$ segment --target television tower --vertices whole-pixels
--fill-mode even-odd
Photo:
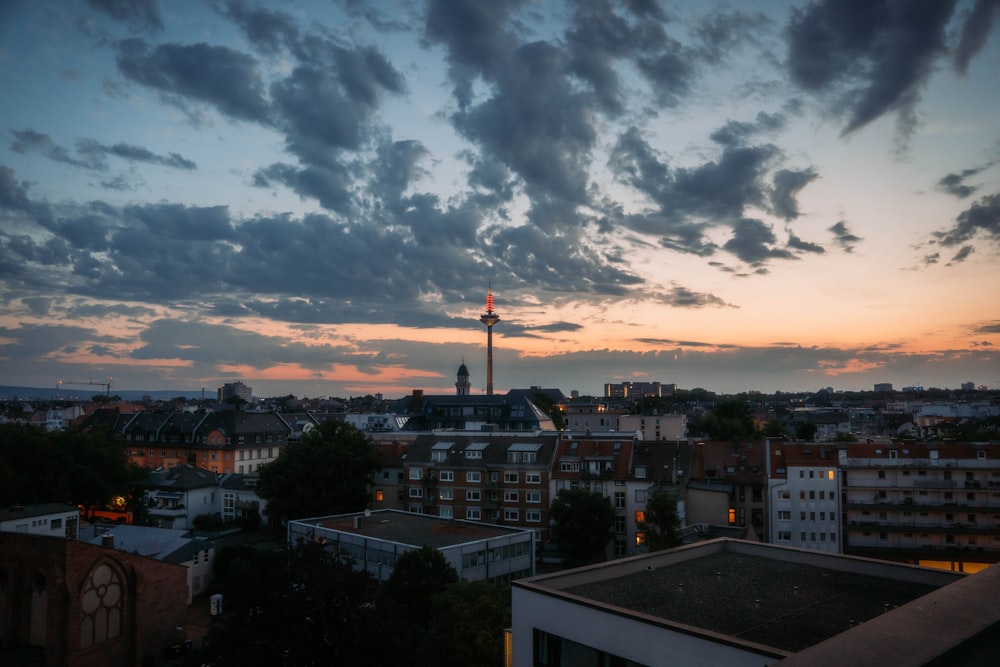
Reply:
[[[500,321],[500,317],[494,312],[494,300],[490,283],[486,300],[486,312],[481,315],[480,320],[487,328],[487,357],[486,380],[486,395],[493,395],[493,361],[492,330],[493,326]]]

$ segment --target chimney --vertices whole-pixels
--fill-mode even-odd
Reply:
[[[415,412],[422,411],[423,407],[423,390],[419,389],[413,389],[412,396],[411,411]]]

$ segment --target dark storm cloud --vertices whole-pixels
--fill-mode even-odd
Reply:
[[[822,246],[814,243],[805,241],[793,234],[789,234],[788,247],[794,250],[805,252],[809,252],[817,254],[822,254],[826,252]]]
[[[353,363],[354,357],[350,348],[325,345],[311,345],[289,342],[284,337],[270,336],[230,326],[162,319],[153,321],[140,335],[141,345],[131,353],[134,359],[178,359],[212,366],[230,364],[247,364],[255,368],[264,369],[276,364],[301,364],[307,368],[330,370],[336,363]]]
[[[974,247],[970,245],[966,245],[959,249],[959,251],[949,260],[948,265],[949,266],[960,263],[967,259],[974,251]]]
[[[955,7],[955,0],[940,0],[933,2],[912,2],[908,0],[821,0],[793,10],[786,34],[788,42],[787,64],[793,82],[809,92],[832,95],[834,112],[844,117],[843,135],[850,134],[887,113],[897,113],[898,127],[906,137],[912,128],[915,106],[937,60],[946,53],[946,28]]]
[[[780,149],[771,144],[745,146],[725,141],[717,161],[709,161],[697,166],[672,169],[648,144],[634,126],[620,135],[610,157],[609,166],[617,179],[646,195],[658,208],[645,214],[625,217],[622,222],[638,232],[660,235],[661,246],[675,250],[705,256],[712,255],[717,248],[705,235],[711,227],[723,226],[732,229],[732,238],[722,247],[744,261],[757,265],[771,259],[792,259],[794,254],[772,246],[776,241],[773,232],[758,221],[747,220],[743,213],[750,206],[767,208],[767,204],[776,201],[787,215],[797,210],[794,195],[816,176],[810,169],[800,172],[786,171],[775,177],[777,186],[773,187],[764,181],[772,164],[781,157]],[[740,139],[751,134],[730,124],[727,137]]]
[[[246,35],[248,42],[265,53],[272,55],[296,43],[299,38],[299,31],[293,17],[283,12],[259,7],[251,7],[241,0],[227,0],[224,6],[219,8],[220,13],[232,20]]]
[[[104,145],[92,139],[82,139],[77,142],[75,157],[67,149],[54,143],[49,135],[29,129],[10,132],[14,139],[9,149],[22,154],[37,150],[51,160],[94,171],[106,171],[109,167],[106,157],[113,156],[132,162],[146,163],[184,170],[194,170],[198,166],[193,162],[176,153],[169,153],[165,156],[156,154],[144,147],[122,143],[111,145]]]
[[[1000,242],[1000,193],[982,197],[957,216],[955,224],[949,229],[934,233],[934,237],[944,246],[949,247],[963,244],[980,235],[996,243]]]
[[[199,207],[176,204],[150,204],[139,206],[128,206],[123,209],[123,219],[130,229],[136,227],[136,222],[143,227],[139,232],[149,235],[152,239],[161,238],[180,241],[206,241],[233,240],[235,236],[226,206]]]
[[[966,169],[958,173],[950,173],[941,178],[936,185],[938,189],[959,198],[963,198],[973,195],[979,188],[979,186],[969,185],[965,182],[970,178],[991,167],[993,163],[989,163],[981,167]]]
[[[717,296],[705,293],[695,292],[687,288],[678,286],[674,286],[670,291],[659,297],[662,302],[674,307],[683,308],[699,308],[707,306],[724,307],[729,307],[733,306]]]
[[[276,163],[257,171],[253,177],[253,184],[258,187],[269,187],[275,184],[283,184],[301,196],[316,199],[323,208],[345,215],[353,213],[354,191],[355,182],[350,166],[327,160],[327,164],[302,168],[282,163]]]
[[[390,207],[399,211],[401,197],[414,181],[427,174],[420,166],[421,160],[429,155],[429,151],[419,141],[409,140],[387,143],[379,147],[375,165],[372,170],[373,176],[369,191]]]
[[[777,240],[772,228],[759,220],[746,218],[736,224],[733,229],[733,236],[723,245],[724,249],[735,255],[742,261],[753,266],[760,266],[770,259],[791,259],[795,256],[787,250],[774,247]]]
[[[65,308],[65,314],[72,318],[103,318],[111,316],[122,316],[136,320],[152,316],[157,313],[154,309],[144,306],[134,306],[121,303],[89,303],[79,301]]]
[[[238,119],[267,123],[269,118],[269,107],[265,94],[265,88],[254,58],[226,47],[211,45],[203,42],[189,45],[170,43],[152,47],[140,39],[127,39],[118,43],[117,65],[121,74],[133,82],[155,89],[164,94],[165,99],[185,109],[188,100],[209,104],[225,115]]]
[[[957,72],[962,75],[966,75],[971,59],[982,50],[992,29],[996,17],[1000,10],[1000,3],[996,0],[976,0],[974,7],[966,16],[962,29],[960,40],[954,51],[954,65]]]
[[[799,217],[798,203],[796,198],[798,194],[804,187],[818,178],[818,173],[812,168],[796,171],[784,169],[776,171],[773,177],[773,183],[774,187],[771,193],[771,202],[774,213],[785,220],[793,220]]]
[[[87,4],[116,20],[126,23],[132,27],[142,29],[147,28],[154,31],[159,31],[164,29],[160,18],[157,0],[86,0]]]
[[[32,205],[27,193],[27,185],[23,182],[18,182],[12,169],[4,165],[0,164],[0,207],[18,210],[28,210]]]
[[[839,221],[827,229],[834,235],[835,241],[845,252],[853,252],[855,245],[863,239],[855,235],[849,231],[847,224],[843,221]]]
[[[724,146],[744,146],[752,139],[761,134],[772,134],[784,128],[787,120],[784,114],[773,114],[765,112],[759,112],[754,122],[735,121],[731,120],[720,128],[712,132],[709,136],[711,140]]]

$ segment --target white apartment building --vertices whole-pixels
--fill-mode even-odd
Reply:
[[[771,466],[768,476],[769,509],[770,515],[768,539],[770,543],[832,553],[843,553],[841,478],[835,451],[832,447],[813,443],[789,443],[767,439],[766,445]]]

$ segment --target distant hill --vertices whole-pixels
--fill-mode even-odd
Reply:
[[[101,386],[87,387],[59,387],[58,395],[55,387],[44,388],[0,385],[0,400],[52,400],[56,398],[63,400],[87,400],[96,395],[104,395],[105,391]],[[202,390],[121,390],[112,386],[111,394],[119,396],[124,400],[140,400],[147,396],[154,400],[170,400],[177,397],[185,397],[193,399],[202,399]],[[205,398],[215,398],[215,391],[206,391]]]

